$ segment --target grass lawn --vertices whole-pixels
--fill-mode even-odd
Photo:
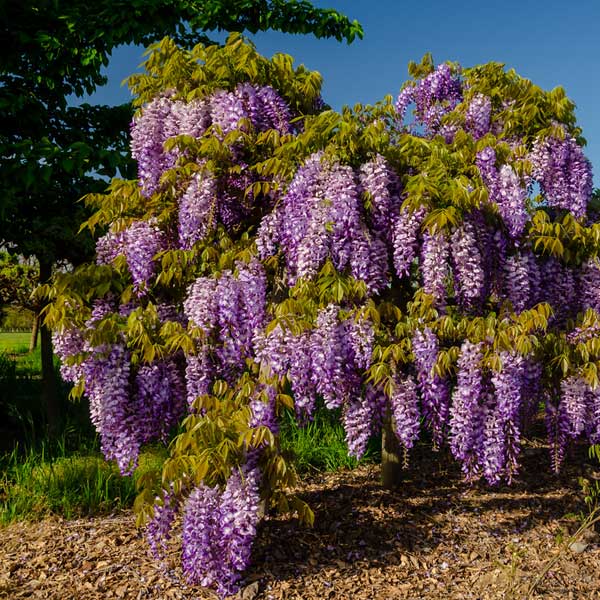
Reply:
[[[8,352],[20,351],[23,349],[27,350],[30,340],[30,332],[24,332],[4,333],[0,332],[0,351],[10,351]]]

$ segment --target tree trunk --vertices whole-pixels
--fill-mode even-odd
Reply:
[[[34,318],[31,334],[29,348],[29,353],[35,350],[37,346],[38,341],[38,337],[40,326],[40,322],[41,318],[39,312],[36,311]]]
[[[393,489],[399,487],[403,479],[402,454],[403,450],[392,428],[391,416],[388,414],[385,419],[383,424],[382,439],[382,458],[381,471],[382,485],[387,489]]]
[[[51,436],[58,432],[60,414],[58,396],[57,384],[53,362],[53,350],[52,346],[51,333],[47,326],[41,321],[40,326],[41,356],[42,376],[42,401],[46,408],[48,431]],[[50,280],[52,272],[52,263],[39,259],[40,271],[40,283],[46,283]]]

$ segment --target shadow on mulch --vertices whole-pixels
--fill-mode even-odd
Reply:
[[[300,495],[315,511],[314,528],[305,528],[295,520],[273,517],[262,523],[253,555],[255,567],[251,569],[248,580],[264,578],[266,572],[276,582],[296,580],[299,575],[310,578],[329,571],[355,568],[359,563],[361,569],[385,569],[405,559],[436,551],[440,552],[463,537],[471,552],[490,559],[491,554],[471,547],[473,535],[479,527],[493,540],[509,536],[523,536],[529,531],[564,519],[565,515],[585,511],[585,506],[578,481],[583,472],[587,456],[585,447],[577,448],[558,476],[551,471],[547,448],[534,444],[523,451],[521,472],[511,485],[488,486],[485,482],[465,483],[458,466],[446,452],[433,453],[424,443],[416,449],[402,485],[395,491],[384,490],[380,484],[378,465],[366,465],[352,472],[323,474],[305,482]],[[412,558],[413,567],[419,560]]]

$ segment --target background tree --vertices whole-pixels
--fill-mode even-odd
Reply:
[[[2,317],[2,307],[8,306],[29,311],[35,315],[39,313],[37,303],[33,295],[34,290],[39,281],[39,271],[37,265],[4,251],[0,251],[0,321]],[[36,348],[39,326],[39,318],[33,317],[32,332],[30,343],[30,351]]]
[[[404,85],[395,104],[390,96],[374,106],[328,111],[320,98],[321,78],[279,54],[268,61],[236,35],[223,47],[212,46],[183,51],[167,39],[155,47],[146,64],[147,73],[131,79],[141,107],[132,126],[132,146],[138,169],[137,181],[113,181],[108,193],[87,198],[97,210],[86,226],[104,228],[96,244],[96,262],[59,277],[47,291],[54,300],[49,314],[65,375],[90,397],[92,417],[106,454],[126,473],[134,471],[141,446],[153,438],[168,440],[171,427],[180,426],[159,479],[148,478],[136,507],[150,518],[147,531],[153,551],[159,553],[178,513],[182,513],[182,563],[188,578],[226,594],[234,590],[248,561],[262,504],[312,520],[311,510],[289,492],[294,467],[279,450],[278,419],[288,409],[306,423],[319,403],[341,412],[350,454],[361,457],[370,436],[383,430],[395,463],[384,472],[390,486],[421,435],[437,450],[446,444],[468,480],[512,481],[518,471],[522,436],[543,410],[551,451],[549,467],[559,470],[567,446],[577,439],[600,442],[600,319],[600,229],[592,197],[591,167],[584,154],[573,105],[561,88],[546,92],[497,62],[466,69],[445,63],[435,66],[430,57],[410,66],[411,80]]]
[[[25,257],[33,256],[38,260],[40,281],[49,282],[55,261],[67,261],[76,265],[89,258],[93,249],[89,235],[76,235],[79,225],[88,214],[78,201],[84,194],[105,189],[107,179],[119,173],[123,176],[132,176],[128,147],[128,128],[132,114],[130,106],[69,106],[69,99],[90,94],[107,81],[101,70],[108,64],[112,50],[122,44],[148,44],[169,35],[187,47],[206,39],[205,31],[254,31],[272,29],[352,41],[356,35],[362,36],[361,26],[332,10],[317,9],[307,2],[294,0],[228,1],[101,0],[97,2],[48,0],[36,1],[7,0],[3,3],[0,18],[0,39],[3,49],[0,65],[0,154],[3,158],[0,173],[0,240]],[[47,406],[49,427],[56,428],[58,413],[49,332],[43,326],[41,332],[44,400]]]

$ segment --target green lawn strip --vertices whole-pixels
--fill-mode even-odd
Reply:
[[[11,353],[18,353],[27,352],[31,335],[29,332],[0,332],[0,352],[5,351]]]
[[[97,450],[86,448],[72,453],[55,451],[51,457],[47,445],[43,444],[40,448],[22,453],[16,450],[2,459],[0,471],[0,526],[19,520],[36,520],[53,513],[68,518],[109,513],[115,510],[131,507],[136,496],[136,483],[139,477],[151,473],[159,473],[166,456],[166,450],[161,447],[151,447],[141,453],[138,467],[133,477],[122,477],[113,462],[107,462]]]

